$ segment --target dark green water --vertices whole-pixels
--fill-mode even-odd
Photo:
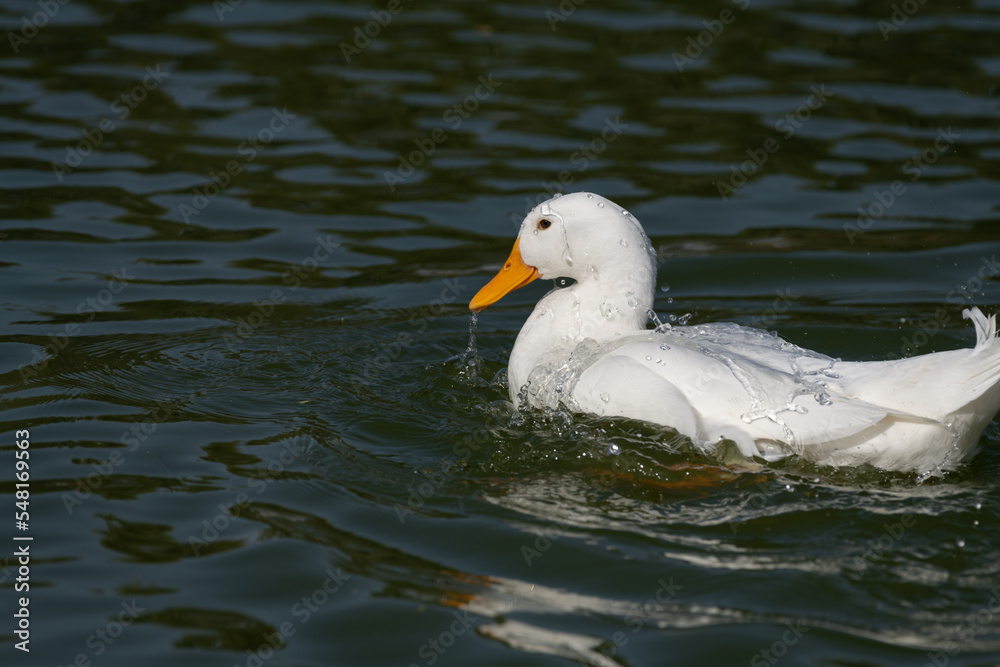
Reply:
[[[1000,5],[994,3],[676,2],[142,2],[0,2],[0,507],[4,507],[0,665],[598,665],[997,665],[1000,657],[1000,427],[990,426],[979,454],[957,471],[918,485],[916,474],[820,469],[796,461],[758,470],[710,459],[650,425],[559,414],[509,413],[502,371],[519,327],[546,286],[540,281],[508,297],[478,318],[478,356],[469,353],[469,300],[504,261],[526,208],[557,190],[598,192],[627,207],[643,222],[661,255],[657,311],[702,322],[733,321],[777,331],[797,344],[848,359],[872,360],[972,345],[975,337],[960,311],[971,304],[999,312]],[[17,432],[29,432],[29,527],[15,528]],[[30,654],[17,650],[18,597],[29,596]],[[30,572],[20,585],[16,549],[30,545]]]

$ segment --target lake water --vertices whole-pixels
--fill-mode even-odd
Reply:
[[[33,666],[494,665],[997,665],[1000,657],[1000,426],[989,427],[978,455],[955,471],[920,483],[917,474],[818,468],[794,459],[760,468],[708,457],[663,429],[625,420],[509,409],[503,370],[516,333],[547,285],[540,280],[481,313],[471,350],[469,300],[505,260],[525,210],[554,192],[593,191],[617,201],[642,220],[662,260],[656,311],[692,322],[731,321],[775,331],[798,345],[846,359],[874,360],[970,346],[976,337],[960,311],[969,304],[1000,312],[1000,47],[1000,3],[739,2],[342,2],[2,0],[0,59],[0,497],[4,506],[0,664]],[[18,460],[29,462],[27,487],[15,487]]]

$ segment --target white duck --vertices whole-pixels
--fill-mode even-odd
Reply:
[[[884,362],[845,362],[797,347],[765,332],[732,324],[646,328],[653,304],[657,266],[654,249],[637,219],[614,203],[596,194],[576,193],[545,201],[527,213],[505,267],[470,301],[469,308],[477,312],[537,278],[572,278],[575,284],[548,292],[539,302],[518,335],[510,356],[508,374],[511,399],[540,407],[564,404],[573,411],[632,418],[672,427],[702,447],[713,447],[724,439],[734,442],[744,456],[775,460],[794,453],[823,465],[845,466],[866,463],[885,469],[938,474],[972,454],[986,425],[1000,410],[1000,342],[996,336],[995,315],[988,318],[976,307],[962,313],[976,325],[976,347]]]

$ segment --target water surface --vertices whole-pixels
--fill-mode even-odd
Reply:
[[[509,410],[503,370],[516,333],[547,285],[540,280],[483,312],[471,355],[467,303],[505,259],[525,210],[557,191],[598,191],[641,219],[661,256],[657,313],[756,326],[838,358],[872,360],[970,346],[976,340],[961,308],[998,312],[1000,7],[991,2],[944,4],[800,2],[267,2],[0,1],[0,393],[2,496],[13,513],[16,431],[30,432],[30,528],[19,532],[8,514],[3,580],[3,665],[294,665],[987,665],[1000,663],[1000,427],[990,426],[977,456],[954,472],[919,483],[917,474],[817,468],[793,459],[764,469],[708,457],[666,430],[625,420]],[[30,536],[30,655],[15,649],[15,534]]]

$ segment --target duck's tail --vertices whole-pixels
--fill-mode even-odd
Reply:
[[[945,422],[953,415],[974,411],[987,418],[983,425],[1000,411],[1000,340],[997,336],[996,315],[987,317],[977,306],[963,311],[963,318],[972,320],[976,331],[976,345],[972,348],[947,351],[882,362],[842,362],[834,368],[843,374],[835,388],[845,394],[903,414],[915,415]]]
[[[967,399],[966,404],[986,395],[996,395],[993,404],[994,415],[1000,408],[1000,340],[997,336],[996,313],[987,317],[977,306],[963,311],[963,318],[972,320],[975,327],[977,339],[976,344],[971,353],[967,366],[970,371],[965,389]]]
[[[975,327],[977,335],[976,349],[984,347],[990,344],[997,335],[996,326],[996,314],[986,317],[978,307],[973,307],[962,311],[963,319],[971,319]]]

